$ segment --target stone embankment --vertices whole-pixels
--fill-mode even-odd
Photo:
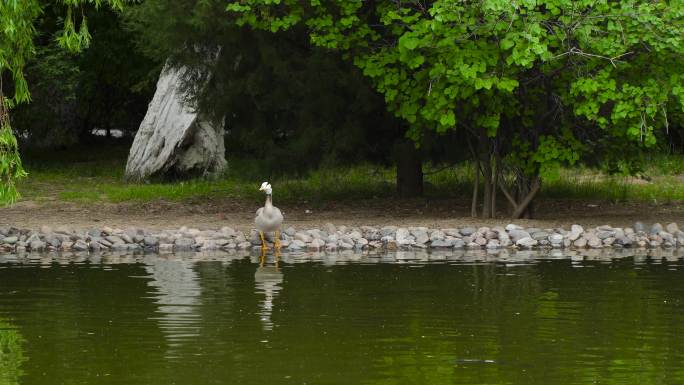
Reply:
[[[658,223],[649,226],[637,221],[632,227],[621,228],[606,226],[585,229],[579,225],[572,225],[569,229],[557,228],[550,229],[526,228],[512,224],[502,227],[475,227],[431,229],[424,227],[411,227],[405,228],[393,226],[377,227],[366,226],[356,227],[338,226],[328,224],[319,229],[297,230],[289,226],[281,234],[282,251],[322,251],[331,252],[347,250],[415,250],[426,249],[437,250],[478,249],[493,251],[502,249],[543,250],[562,249],[573,250],[614,248],[663,249],[684,247],[684,234],[675,222],[664,226]],[[40,230],[23,229],[12,227],[0,229],[0,253],[42,252],[46,251],[93,252],[111,251],[126,252],[167,252],[248,250],[261,247],[258,233],[254,230],[246,234],[226,226],[218,230],[202,230],[185,227],[174,230],[152,231],[131,228],[117,229],[106,227],[82,231],[65,228],[50,228],[44,225]]]

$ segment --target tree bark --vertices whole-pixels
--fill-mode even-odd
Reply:
[[[477,218],[477,211],[478,191],[480,180],[480,165],[479,160],[480,159],[476,158],[474,168],[474,180],[472,200],[471,207],[471,217]]]
[[[490,149],[489,139],[484,131],[482,131],[479,141],[480,153],[484,178],[483,204],[482,217],[485,218],[490,218],[492,215],[491,209],[492,201],[492,167]]]
[[[423,182],[422,159],[420,152],[412,141],[408,140],[402,140],[395,144],[395,158],[397,167],[396,182],[398,195],[403,198],[418,197],[423,195]]]
[[[515,219],[519,219],[525,214],[531,215],[528,209],[534,198],[537,194],[541,186],[541,182],[538,176],[533,181],[531,186],[525,197],[522,200],[515,209],[512,216]]]
[[[491,218],[495,218],[496,216],[497,185],[501,168],[501,162],[500,155],[496,146],[494,146],[494,158],[495,162],[493,172],[493,176],[491,186],[492,191],[491,204]]]
[[[150,103],[147,113],[137,132],[128,157],[125,175],[128,180],[145,180],[153,177],[172,178],[213,175],[221,172],[226,168],[223,119],[215,120],[187,105],[180,84],[187,68],[170,68],[167,64],[161,73],[153,99]]]

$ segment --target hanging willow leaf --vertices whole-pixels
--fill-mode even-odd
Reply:
[[[0,206],[14,203],[19,197],[16,187],[16,180],[27,175],[22,167],[17,142],[10,124],[8,110],[19,104],[31,101],[28,85],[24,76],[24,69],[27,62],[35,53],[34,38],[36,34],[34,24],[42,11],[40,0],[0,0]],[[122,10],[126,0],[62,0],[54,2],[65,7],[65,14],[63,30],[57,40],[63,48],[73,52],[78,52],[88,47],[91,37],[84,14],[81,7],[88,4],[97,8],[104,4],[115,10]],[[11,79],[13,93],[5,96],[2,85],[3,75]],[[81,10],[79,18],[74,15],[79,8]]]
[[[18,144],[11,127],[8,112],[7,103],[4,97],[0,93],[0,205],[7,205],[16,202],[20,196],[16,188],[16,180],[24,177],[28,174],[23,169],[18,150]]]

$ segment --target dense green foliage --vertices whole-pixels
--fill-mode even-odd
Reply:
[[[132,137],[144,115],[158,76],[160,64],[131,49],[134,38],[132,33],[124,29],[118,15],[110,10],[87,7],[84,11],[88,16],[88,24],[92,39],[88,49],[76,55],[59,46],[57,38],[62,28],[60,21],[64,12],[58,5],[45,8],[36,22],[39,32],[34,40],[36,53],[25,69],[26,77],[31,87],[32,103],[19,105],[12,112],[13,127],[20,139],[20,146],[25,149],[29,147],[52,148],[91,140],[93,129],[101,135],[112,132]]]
[[[240,0],[227,3],[227,9],[237,16],[237,23],[275,32],[305,24],[313,44],[347,53],[384,95],[389,110],[411,123],[410,136],[418,140],[425,129],[443,132],[460,128],[480,142],[480,153],[485,165],[484,178],[495,187],[499,178],[490,167],[491,157],[510,155],[510,163],[528,186],[525,196],[536,193],[540,178],[557,178],[559,166],[576,162],[584,151],[600,149],[604,151],[617,150],[609,156],[620,157],[625,146],[653,146],[658,130],[669,127],[668,112],[681,111],[684,101],[682,90],[684,46],[684,4],[679,1],[661,1],[553,0],[516,3],[500,0],[473,2],[455,2],[447,0],[398,2],[389,0],[370,2],[353,1]],[[510,200],[520,215],[529,201],[526,197],[521,201]]]
[[[20,103],[30,101],[30,95],[24,72],[27,62],[35,53],[34,39],[36,32],[34,25],[42,10],[42,4],[37,0],[15,1],[0,1],[0,4],[0,78],[0,204],[12,203],[19,197],[15,187],[15,180],[25,175],[19,159],[16,139],[6,110]],[[83,12],[79,17],[75,15],[80,6],[91,4],[99,7],[104,0],[65,0],[65,16],[63,20],[63,27],[57,38],[60,45],[74,53],[89,45],[90,41],[87,18]],[[123,5],[122,0],[105,0],[110,6],[120,9]],[[2,80],[6,76],[11,80],[8,85],[3,85]],[[13,89],[10,95],[5,97],[5,87]]]

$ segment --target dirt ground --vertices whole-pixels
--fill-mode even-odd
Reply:
[[[537,202],[536,219],[512,221],[501,211],[498,219],[488,220],[470,218],[469,202],[462,200],[397,200],[376,199],[348,202],[330,202],[321,206],[302,204],[294,206],[280,206],[285,216],[286,224],[299,228],[314,228],[329,222],[339,225],[380,225],[447,227],[475,226],[514,223],[538,227],[568,226],[574,223],[589,226],[608,224],[614,226],[628,226],[638,220],[646,223],[659,222],[663,223],[684,222],[684,206],[672,203],[627,203],[613,204],[606,202],[542,200]],[[133,227],[156,229],[171,229],[183,226],[208,229],[230,226],[246,231],[252,227],[254,213],[261,202],[248,203],[225,200],[210,200],[192,203],[167,202],[139,203],[78,203],[59,201],[38,201],[24,200],[11,207],[0,208],[0,227],[9,225],[24,228],[38,228],[43,225],[54,226],[67,226],[78,229],[107,226],[124,228]]]

